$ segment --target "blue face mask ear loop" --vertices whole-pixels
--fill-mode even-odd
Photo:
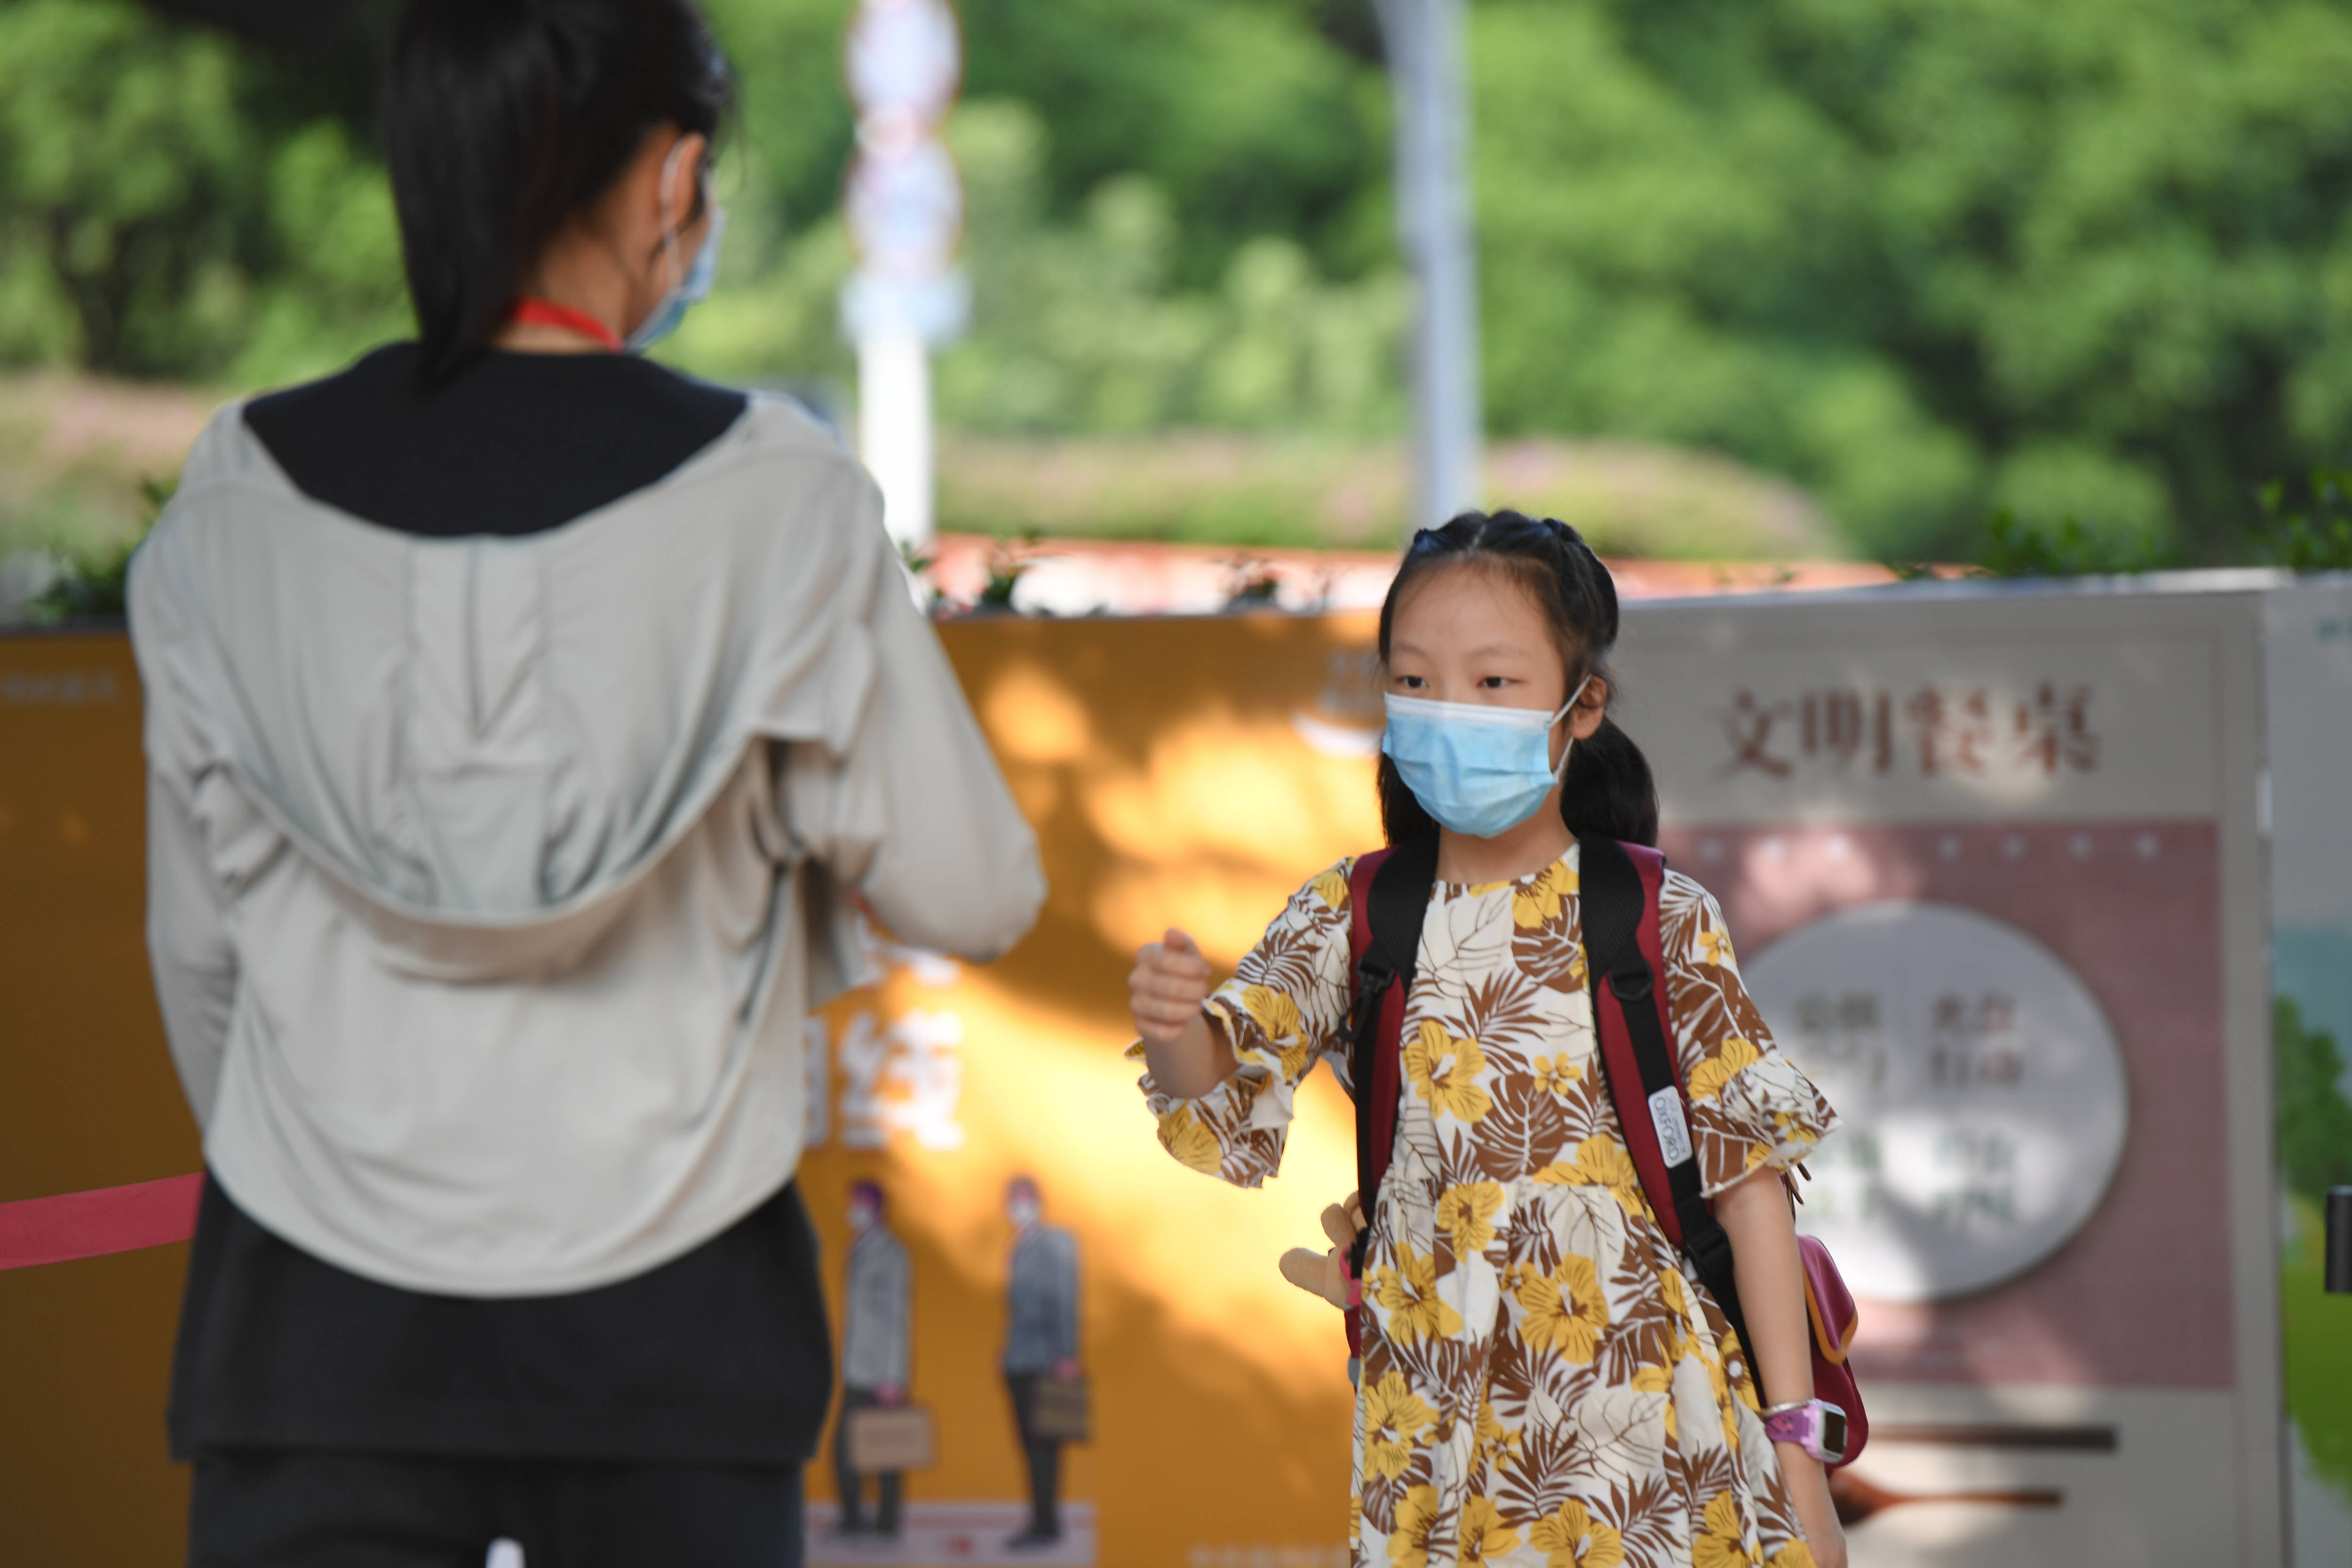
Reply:
[[[1573,712],[1584,690],[1590,686],[1592,677],[1589,672],[1552,720],[1551,724],[1556,725]],[[1553,771],[1554,784],[1564,785],[1565,776],[1575,742],[1572,731],[1568,737],[1559,761]],[[1547,725],[1547,733],[1551,726]]]
[[[662,238],[666,268],[672,276],[672,280],[665,286],[664,298],[683,285],[686,272],[677,260],[677,235],[683,228],[683,220],[676,226],[669,225],[665,211]],[[660,181],[660,194],[665,202],[679,160],[686,150],[685,139],[680,137],[666,159]]]
[[[712,223],[695,264],[680,267],[677,240],[684,224],[674,228],[665,224],[662,239],[665,260],[675,280],[667,286],[654,309],[625,340],[625,348],[632,353],[644,353],[675,329],[687,308],[708,292],[709,278],[716,267],[718,244],[724,228],[724,210],[712,206]],[[661,190],[665,197],[686,146],[682,138],[667,156],[661,179]],[[707,184],[699,188],[708,203]]]

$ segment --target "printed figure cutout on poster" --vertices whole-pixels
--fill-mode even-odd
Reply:
[[[911,1272],[906,1248],[886,1224],[887,1198],[878,1184],[863,1180],[852,1185],[846,1223],[855,1239],[849,1249],[841,1353],[843,1412],[836,1428],[835,1460],[841,1510],[836,1533],[846,1539],[872,1535],[888,1542],[899,1535],[903,1466],[929,1447],[928,1414],[905,1405],[909,1384]],[[877,1514],[870,1526],[865,1516],[866,1479],[870,1471],[877,1481]]]
[[[1033,1178],[1016,1176],[1007,1186],[1006,1210],[1014,1230],[1008,1279],[1008,1331],[1003,1363],[1017,1432],[1030,1481],[1031,1516],[1024,1529],[1005,1543],[1013,1551],[1049,1548],[1060,1541],[1059,1482],[1062,1445],[1089,1436],[1086,1393],[1078,1355],[1078,1268],[1076,1242],[1071,1232],[1043,1223],[1041,1192]]]

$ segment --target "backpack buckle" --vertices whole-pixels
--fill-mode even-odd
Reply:
[[[1371,1021],[1377,1017],[1389,990],[1397,979],[1394,972],[1369,954],[1359,965],[1356,973],[1356,986],[1349,1018],[1349,1028],[1351,1040],[1360,1040]]]
[[[1621,1003],[1636,1003],[1646,1000],[1653,994],[1654,979],[1644,963],[1639,968],[1612,971],[1607,978],[1612,993]]]

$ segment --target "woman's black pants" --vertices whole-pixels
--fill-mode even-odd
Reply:
[[[274,1450],[226,1453],[197,1460],[191,1512],[189,1568],[482,1568],[490,1545],[503,1537],[520,1544],[526,1568],[799,1568],[803,1561],[802,1479],[797,1467],[730,1467],[530,1460]]]

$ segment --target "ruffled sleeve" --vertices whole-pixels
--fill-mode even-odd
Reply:
[[[1206,1094],[1189,1100],[1166,1094],[1148,1071],[1139,1081],[1165,1148],[1185,1165],[1240,1186],[1255,1187],[1279,1169],[1297,1087],[1320,1055],[1334,1053],[1344,1062],[1345,1023],[1350,989],[1349,874],[1353,861],[1345,861],[1316,877],[1293,896],[1228,982],[1203,1003],[1204,1013],[1222,1025],[1237,1058],[1237,1069]],[[1129,1055],[1141,1058],[1139,1043]]]
[[[1763,1165],[1783,1170],[1801,1161],[1837,1124],[1836,1113],[1799,1068],[1780,1053],[1741,981],[1724,918],[1713,897],[1689,878],[1669,871],[1662,889],[1661,921],[1677,1048],[1690,1102],[1692,1130],[1705,1190],[1711,1196]]]

